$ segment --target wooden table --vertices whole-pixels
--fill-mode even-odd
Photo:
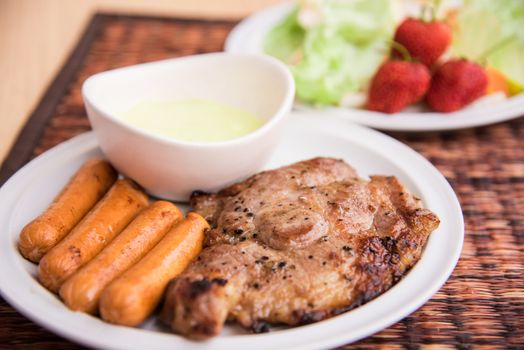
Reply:
[[[239,19],[259,9],[283,0],[222,0],[218,1],[208,0],[91,0],[74,1],[66,0],[0,0],[0,74],[2,80],[0,90],[0,165],[20,130],[53,78],[57,73],[75,44],[93,14],[98,11],[116,13],[122,13],[200,18]]]

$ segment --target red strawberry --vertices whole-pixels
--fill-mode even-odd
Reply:
[[[430,74],[428,68],[420,63],[404,61],[386,61],[379,69],[372,80],[368,98],[367,108],[371,110],[387,113],[395,113],[402,110],[407,106],[418,101],[424,96],[428,89],[430,82]]]
[[[427,104],[436,111],[443,112],[450,112],[458,110],[485,94],[488,82],[487,74],[481,66],[465,59],[452,59],[438,67],[432,78],[431,83],[426,99]]]
[[[419,19],[411,18],[406,18],[397,29],[394,36],[394,41],[404,46],[409,52],[413,58],[417,59],[429,67],[434,64],[437,60],[446,50],[451,42],[452,36],[449,26],[442,22],[437,21],[425,22]],[[399,56],[397,50],[392,51],[395,57]]]

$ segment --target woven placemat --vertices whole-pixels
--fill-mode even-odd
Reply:
[[[444,174],[459,196],[466,222],[466,237],[461,259],[451,278],[439,292],[419,310],[396,324],[368,338],[345,347],[349,349],[397,349],[408,348],[455,349],[491,349],[524,348],[524,118],[481,128],[442,133],[409,134],[395,133],[391,135],[415,149],[432,162]],[[92,74],[113,68],[144,62],[192,54],[222,50],[224,41],[234,23],[226,22],[104,15],[94,17],[74,52],[41,101],[0,170],[0,184],[30,159],[65,140],[90,129],[81,98],[80,88],[83,81]],[[79,348],[78,346],[50,333],[26,319],[0,299],[0,347],[17,348],[39,347],[57,349]]]

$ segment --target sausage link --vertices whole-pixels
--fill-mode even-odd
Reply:
[[[71,178],[66,186],[55,198],[46,211],[26,225],[21,232],[18,247],[21,254],[30,261],[39,262],[43,255],[53,247],[71,231],[74,227],[100,199],[117,179],[117,173],[108,162],[100,158],[95,158],[87,161]]]
[[[186,219],[175,225],[166,235],[145,257],[119,277],[112,282],[108,286],[102,293],[100,301],[100,313],[102,318],[109,322],[122,325],[135,326],[143,322],[156,308],[169,281],[181,273],[198,254],[201,250],[205,231],[210,227],[205,219],[196,213],[188,213]]]
[[[101,292],[109,283],[138,261],[161,240],[174,224],[183,218],[183,214],[174,204],[164,201],[157,201],[143,211],[116,237],[92,260],[70,277],[61,287],[59,293],[64,302],[70,309],[95,314],[98,310],[98,304]]]
[[[124,179],[116,182],[106,195],[102,199],[71,232],[42,258],[39,265],[38,276],[41,283],[52,292],[57,292],[64,281],[101,251],[107,244],[131,222],[138,213],[148,205],[148,197],[132,180]]]

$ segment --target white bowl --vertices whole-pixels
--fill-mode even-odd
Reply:
[[[175,200],[187,200],[193,190],[214,191],[256,172],[262,167],[271,154],[281,136],[283,123],[292,108],[294,92],[293,78],[284,64],[268,56],[241,54],[214,53],[173,59],[137,65],[96,74],[85,81],[82,90],[88,116],[102,150],[111,163],[123,174],[135,180],[154,196]],[[226,141],[209,143],[180,141],[143,130],[126,123],[119,116],[142,100],[157,99],[176,99],[199,98],[217,101],[246,110],[264,119],[265,123],[258,129],[242,137]]]

